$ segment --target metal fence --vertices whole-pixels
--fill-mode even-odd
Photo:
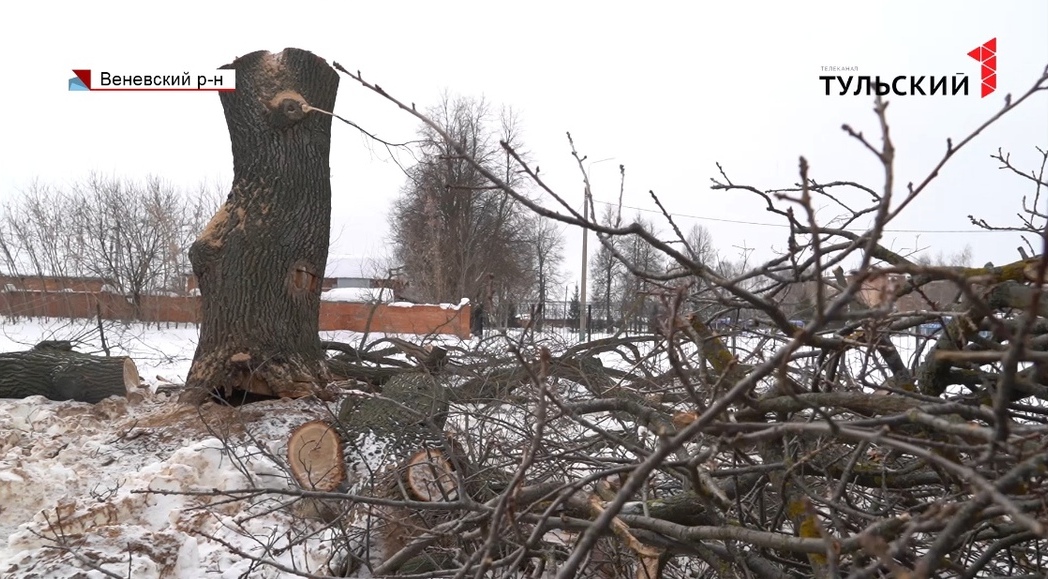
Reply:
[[[472,322],[474,335],[483,336],[487,332],[522,330],[545,334],[555,334],[561,336],[579,338],[581,317],[579,303],[567,301],[547,301],[542,303],[534,302],[501,304],[494,312],[486,312],[481,308],[477,308]],[[653,330],[657,313],[652,306],[641,312],[608,317],[607,308],[597,304],[586,304],[586,333],[584,339],[620,331],[627,335],[647,333]]]

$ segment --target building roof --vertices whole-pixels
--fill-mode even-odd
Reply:
[[[385,267],[383,267],[380,260],[342,254],[329,255],[325,271],[325,278],[381,279],[386,279],[389,275]]]
[[[946,280],[936,280],[923,285],[919,290],[900,297],[895,306],[897,311],[909,312],[926,310],[931,311],[941,311],[948,310],[958,303],[963,293],[956,283]]]
[[[60,281],[79,281],[102,282],[108,281],[105,277],[96,276],[60,275],[21,273],[10,273],[6,271],[0,270],[0,278],[11,279],[40,279]]]

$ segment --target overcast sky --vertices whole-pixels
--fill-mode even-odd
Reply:
[[[798,156],[807,156],[816,180],[852,179],[880,189],[883,179],[876,160],[839,129],[844,122],[875,136],[872,97],[824,95],[821,66],[858,66],[861,75],[970,75],[971,96],[889,96],[899,186],[923,179],[943,153],[947,136],[957,141],[1001,107],[1005,94],[1025,92],[1048,63],[1048,4],[1045,0],[975,1],[946,0],[861,2],[768,0],[709,3],[524,2],[125,2],[11,3],[0,22],[0,47],[7,56],[2,83],[8,107],[0,147],[0,199],[8,200],[35,178],[60,186],[93,172],[137,178],[154,173],[186,188],[207,179],[228,190],[233,164],[224,117],[216,93],[91,93],[66,91],[72,68],[169,74],[212,70],[252,51],[301,47],[357,71],[403,100],[429,107],[445,90],[515,107],[522,117],[525,141],[552,186],[581,205],[582,183],[564,135],[570,130],[580,151],[592,160],[615,159],[591,166],[596,200],[610,202],[618,196],[618,163],[627,169],[625,206],[653,210],[647,191],[654,190],[685,227],[702,222],[725,254],[748,246],[758,259],[785,245],[785,232],[755,197],[709,190],[719,161],[733,180],[763,188],[784,187],[796,182]],[[886,242],[898,250],[956,251],[971,243],[976,263],[1012,261],[1020,240],[1013,234],[973,232],[967,214],[1013,225],[1028,184],[999,170],[989,155],[1003,146],[1024,170],[1035,167],[1037,146],[1048,147],[1048,94],[1042,93],[978,138],[895,223]],[[331,157],[333,194],[332,252],[379,258],[387,249],[387,208],[405,180],[389,156],[348,125],[335,124]],[[417,125],[405,114],[343,76],[336,111],[389,141],[412,139]],[[986,98],[978,97],[978,64],[965,54],[992,37],[998,38],[998,91]],[[581,265],[581,232],[569,230],[566,266],[573,285]]]

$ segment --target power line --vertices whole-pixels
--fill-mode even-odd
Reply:
[[[988,233],[1022,233],[1017,231],[980,229],[970,230],[932,230],[910,229],[883,229],[884,233],[943,234],[965,234]],[[670,213],[671,216],[707,221],[756,226],[788,229],[790,225],[784,224],[755,222],[751,221],[708,217],[679,213]],[[645,208],[623,205],[622,208],[662,215],[661,211]],[[593,203],[618,207],[617,203],[594,200]],[[857,233],[864,233],[866,229],[861,230],[847,230]]]

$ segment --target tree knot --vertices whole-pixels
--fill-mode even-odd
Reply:
[[[268,103],[268,107],[274,114],[274,121],[281,126],[288,126],[302,120],[312,109],[303,97],[297,92],[288,90],[284,90],[277,93]]]

